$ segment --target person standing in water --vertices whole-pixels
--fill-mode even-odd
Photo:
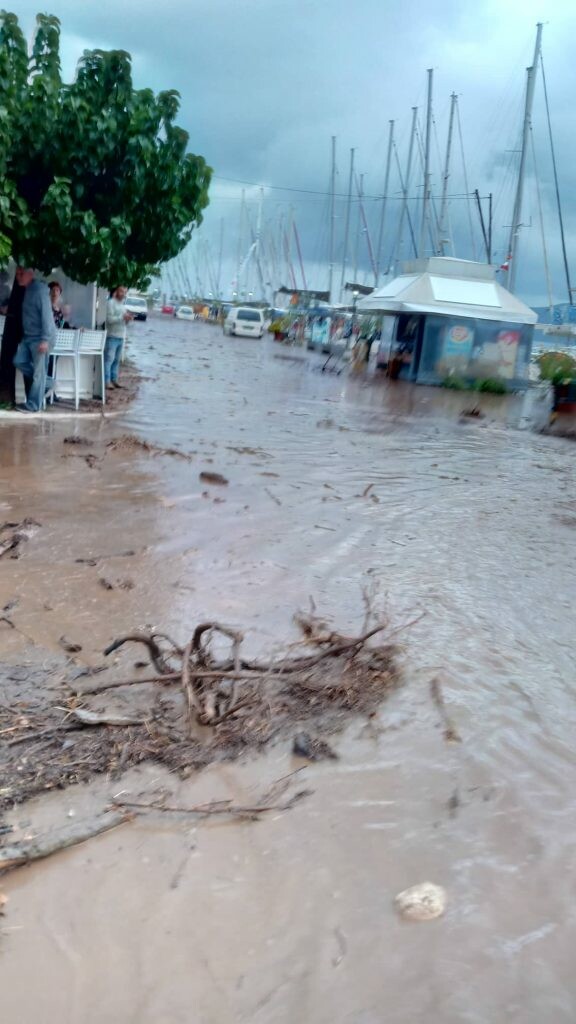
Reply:
[[[107,388],[122,388],[118,381],[119,366],[122,349],[126,336],[126,324],[132,320],[132,316],[124,306],[127,290],[124,286],[117,286],[111,289],[107,304],[107,311],[106,324],[107,334],[104,357],[105,369],[105,380]]]

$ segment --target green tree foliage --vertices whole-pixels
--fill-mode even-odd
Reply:
[[[86,50],[79,63],[75,80],[69,85],[62,82],[59,52],[60,24],[55,16],[39,15],[30,53],[16,15],[0,12],[0,236],[0,254],[10,249],[16,262],[48,272],[58,265],[76,281],[142,285],[158,264],[176,256],[186,245],[206,206],[211,172],[202,157],[187,153],[188,134],[174,123],[179,107],[179,94],[171,90],[155,95],[150,89],[133,89],[130,55],[123,51]]]

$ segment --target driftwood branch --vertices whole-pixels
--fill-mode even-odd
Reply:
[[[166,661],[165,655],[158,643],[158,639],[167,639],[163,635],[147,634],[132,634],[122,637],[116,639],[107,647],[103,653],[107,656],[119,649],[126,643],[130,642],[143,644],[147,647],[152,662],[160,675],[165,675],[170,672],[170,668]],[[170,641],[169,641],[173,649],[173,653],[182,656],[182,650]]]
[[[81,689],[81,695],[100,693],[110,689],[145,683],[163,683],[180,682],[185,697],[189,727],[193,726],[195,719],[199,724],[217,726],[253,702],[255,698],[252,694],[239,699],[237,685],[244,680],[259,683],[263,679],[308,672],[329,659],[337,659],[350,653],[353,658],[370,639],[384,631],[388,627],[381,623],[353,638],[320,630],[317,622],[300,617],[296,620],[304,634],[306,643],[323,648],[317,654],[297,656],[289,655],[270,663],[248,662],[241,659],[242,633],[214,621],[198,624],[184,650],[163,634],[131,634],[116,639],[103,651],[106,656],[130,641],[147,646],[152,662],[158,671],[157,675],[115,681]],[[232,641],[231,657],[218,661],[212,656],[209,645],[211,636],[217,634],[224,636]],[[170,656],[181,656],[180,670],[171,671],[158,642],[160,638],[168,642],[171,648]]]
[[[145,723],[146,719],[142,717],[129,716],[108,712],[100,713],[91,711],[83,708],[74,708],[70,713],[72,717],[83,725],[90,726],[97,726],[104,725],[120,727],[132,725],[141,725]]]
[[[125,810],[116,809],[105,813],[96,819],[76,823],[68,825],[47,835],[42,835],[33,839],[0,848],[0,873],[34,861],[45,858],[59,851],[79,844],[95,836],[110,830],[132,819],[133,815]]]
[[[173,683],[182,680],[182,670],[158,675],[136,677],[128,679],[114,680],[104,683],[79,689],[71,683],[67,683],[75,692],[85,695],[97,694],[112,689],[140,684],[157,683]],[[221,679],[230,669],[221,670],[194,670],[195,678],[213,680]],[[237,679],[254,680],[257,673],[253,670],[243,670],[234,674]]]

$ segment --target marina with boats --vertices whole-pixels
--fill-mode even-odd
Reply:
[[[389,119],[383,162],[382,188],[376,195],[367,192],[356,146],[350,149],[346,173],[340,173],[337,137],[331,137],[329,189],[313,198],[324,201],[317,256],[310,251],[310,230],[302,233],[293,204],[273,217],[274,187],[244,185],[240,190],[238,220],[220,218],[217,252],[207,239],[197,238],[193,248],[168,266],[160,285],[165,300],[202,300],[218,306],[258,306],[265,310],[272,335],[286,344],[305,346],[352,359],[352,349],[362,342],[374,363],[396,377],[435,384],[473,377],[503,381],[507,389],[520,388],[538,375],[535,361],[547,351],[570,352],[576,343],[576,320],[550,105],[542,49],[543,24],[538,24],[532,59],[526,73],[519,145],[508,158],[508,193],[495,177],[494,190],[487,195],[472,187],[465,154],[459,95],[451,92],[443,155],[434,107],[434,70],[427,71],[424,125],[419,106],[412,107],[405,153],[400,157],[401,123]],[[521,258],[529,250],[542,249],[542,290],[549,300],[544,308],[522,300]],[[555,224],[550,225],[544,215],[541,166],[544,136],[554,188]],[[565,302],[555,302],[549,236],[559,237]],[[534,106],[537,94],[543,102],[543,124],[535,125]],[[225,263],[225,239],[234,239],[234,261]],[[538,210],[538,229],[526,215],[533,206]],[[225,266],[233,271],[226,284]]]

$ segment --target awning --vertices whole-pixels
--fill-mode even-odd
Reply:
[[[526,324],[535,324],[539,318],[534,311],[496,281],[494,266],[443,257],[432,257],[405,265],[403,273],[370,295],[360,300],[357,305],[358,312],[439,314],[443,316],[472,318]]]

